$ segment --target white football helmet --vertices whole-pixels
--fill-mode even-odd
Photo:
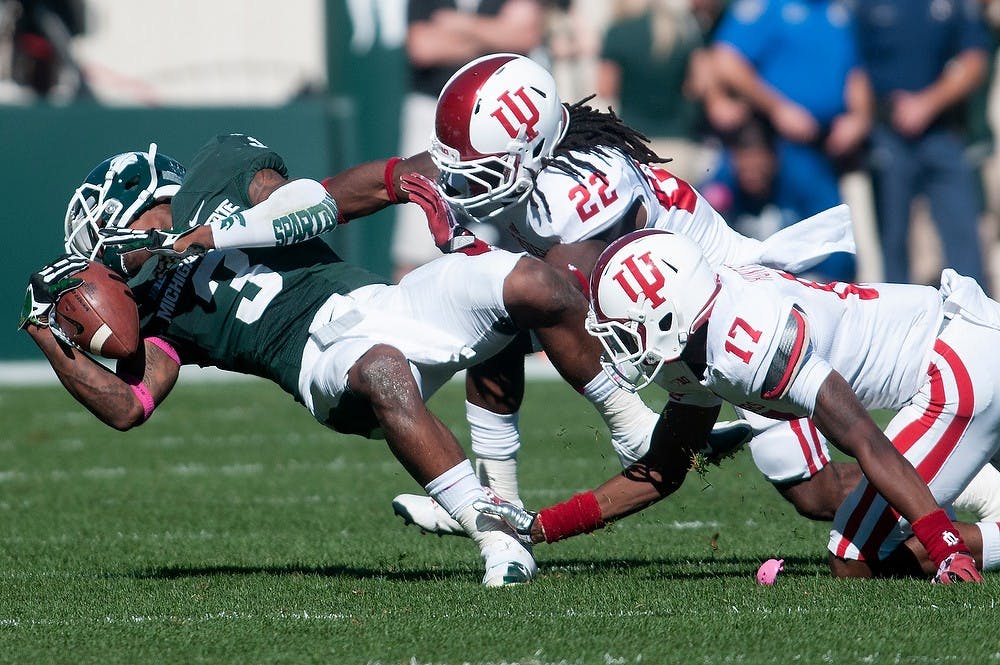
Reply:
[[[524,200],[532,192],[535,174],[542,169],[542,160],[551,156],[568,128],[569,114],[558,95],[553,77],[547,70],[527,57],[513,54],[494,54],[475,59],[454,74],[440,93],[435,114],[435,128],[431,138],[430,155],[441,172],[446,199],[479,218],[492,217],[507,204]]]
[[[616,383],[627,390],[636,391],[650,384],[665,363],[678,359],[686,346],[689,336],[705,323],[720,288],[717,274],[709,265],[698,246],[686,237],[658,229],[643,229],[625,235],[608,246],[599,257],[590,279],[591,305],[587,320],[587,331],[600,340],[606,352],[601,364]]]
[[[83,183],[77,188],[68,205],[64,223],[66,252],[94,260],[103,245],[98,232],[103,227],[123,228],[148,209],[176,194],[185,176],[186,170],[178,161],[157,152],[157,145],[152,143],[148,152],[127,152],[116,155],[103,161],[90,172]]]

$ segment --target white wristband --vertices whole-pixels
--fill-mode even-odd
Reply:
[[[292,181],[278,188],[265,200],[259,204],[234,215],[210,223],[215,249],[270,247],[291,245],[313,238],[336,227],[338,214],[336,203],[321,184],[313,180],[301,179]]]

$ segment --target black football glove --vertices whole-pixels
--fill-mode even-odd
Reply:
[[[29,323],[42,327],[50,327],[50,314],[55,304],[63,294],[80,286],[84,280],[72,276],[89,266],[89,261],[82,257],[68,254],[61,256],[31,275],[26,291],[25,298],[19,320],[18,329],[22,329]],[[62,340],[69,342],[58,326],[52,326],[53,333]]]
[[[177,260],[190,256],[205,253],[206,248],[199,244],[192,244],[182,252],[174,251],[174,244],[180,239],[193,232],[194,228],[181,232],[167,232],[153,229],[145,230],[136,230],[125,228],[104,228],[99,231],[103,248],[101,258],[102,263],[119,274],[127,278],[137,275],[144,262],[145,257],[133,255],[137,252],[145,251],[151,254]]]

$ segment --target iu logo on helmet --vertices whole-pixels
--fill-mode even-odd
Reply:
[[[650,251],[638,256],[632,255],[622,261],[624,268],[612,277],[621,287],[632,301],[638,303],[640,292],[647,297],[655,308],[665,303],[665,298],[659,293],[665,284],[665,277],[651,258]]]
[[[510,91],[505,91],[499,96],[497,101],[505,105],[498,108],[489,115],[497,119],[511,138],[517,138],[523,126],[525,130],[525,139],[530,141],[539,135],[535,128],[540,118],[540,112],[522,86],[513,93],[520,101],[513,99]],[[508,116],[508,111],[512,118]]]

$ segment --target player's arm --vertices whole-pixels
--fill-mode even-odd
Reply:
[[[545,262],[553,266],[572,283],[580,288],[583,293],[589,296],[589,277],[600,254],[609,244],[603,240],[597,239],[589,239],[576,242],[556,245],[549,250],[544,258]]]
[[[248,188],[248,198],[253,205],[239,213],[179,232],[157,228],[105,228],[100,230],[103,248],[102,263],[127,276],[135,275],[151,254],[179,258],[203,253],[213,249],[257,248],[293,245],[314,238],[335,228],[340,220],[337,204],[321,183],[310,179],[289,180],[273,169],[262,169],[255,173]]]
[[[73,397],[104,423],[123,432],[146,421],[157,404],[161,402],[173,388],[179,373],[179,359],[170,346],[158,338],[148,338],[133,357],[119,362],[114,373],[81,351],[58,341],[49,328],[35,323],[27,323],[25,329],[46,357],[62,384]]]
[[[348,169],[336,175],[324,179],[322,183],[330,195],[337,203],[341,217],[346,221],[371,214],[392,204],[409,202],[409,196],[406,190],[401,187],[401,177],[415,172],[433,180],[437,178],[438,171],[427,151],[407,158],[394,157],[386,160],[371,161]]]
[[[534,515],[509,503],[493,504],[476,504],[479,511],[501,517],[532,542],[553,542],[600,528],[609,523],[637,512],[675,492],[682,484],[691,465],[694,453],[703,446],[718,415],[719,407],[700,407],[669,402],[665,408],[657,425],[649,453],[594,490],[578,494],[567,501],[544,509]]]
[[[820,385],[812,418],[816,426],[839,449],[855,458],[870,483],[896,511],[911,523],[915,535],[939,570],[938,577],[942,575],[942,569],[957,555],[971,557],[969,548],[962,540],[958,530],[935,500],[926,483],[914,468],[892,444],[865,409],[846,380],[833,370]],[[973,566],[971,575],[961,579],[972,580],[980,579]]]

